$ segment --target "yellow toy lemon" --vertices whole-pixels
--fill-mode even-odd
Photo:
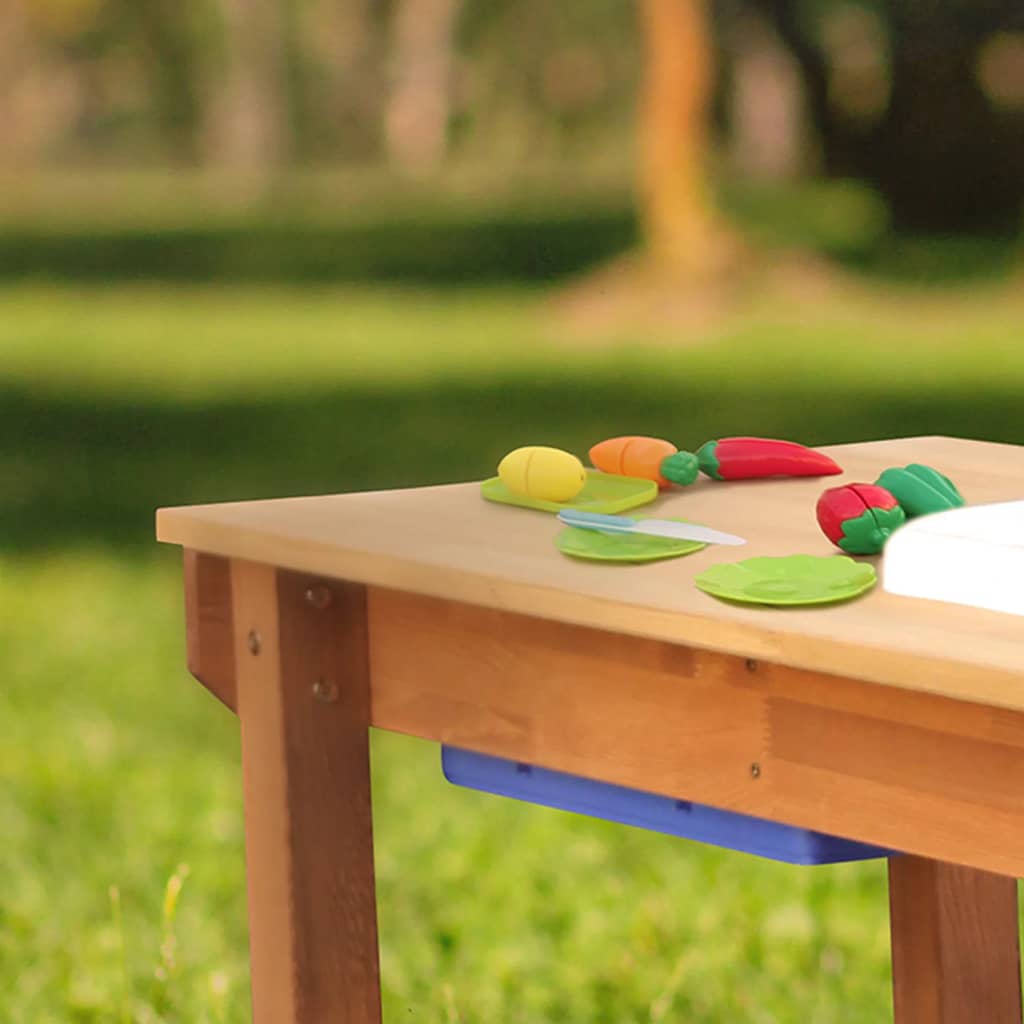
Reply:
[[[583,463],[575,456],[563,450],[542,446],[527,446],[513,450],[502,459],[498,467],[498,477],[511,492],[541,500],[556,502],[567,502],[580,493],[587,479]]]

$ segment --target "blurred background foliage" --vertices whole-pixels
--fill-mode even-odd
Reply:
[[[613,432],[655,433],[688,448],[729,433],[785,436],[813,444],[935,432],[1023,443],[1024,291],[1020,236],[1024,179],[1024,7],[1016,0],[590,0],[572,5],[519,0],[0,0],[0,676],[0,1016],[17,1024],[199,1024],[248,1020],[243,829],[236,723],[184,675],[178,555],[151,540],[156,506],[481,479],[513,445],[544,442],[579,452]],[[890,1013],[884,865],[801,870],[462,792],[442,782],[436,749],[398,736],[374,738],[374,796],[386,1019],[443,1021],[854,1024]]]
[[[272,197],[290,175],[361,168],[372,176],[477,170],[488,185],[509,186],[571,162],[573,187],[629,181],[638,87],[643,77],[684,105],[687,89],[714,114],[707,126],[716,169],[744,180],[793,180],[810,176],[859,180],[877,190],[895,227],[914,231],[1013,234],[1019,228],[1024,159],[1024,9],[1014,0],[726,0],[713,4],[647,0],[636,7],[606,0],[555,6],[536,0],[202,0],[182,6],[166,0],[11,0],[0,14],[0,113],[4,127],[0,167],[9,177],[8,198],[18,207],[37,172],[154,168],[229,175],[217,204]],[[662,42],[679,68],[662,73]]]
[[[911,277],[956,276],[973,264],[1002,266],[1014,256],[1024,198],[1024,8],[1013,0],[720,0],[652,0],[556,5],[530,0],[204,0],[182,5],[165,0],[11,0],[0,13],[0,276],[133,277],[180,279],[380,280],[553,279],[590,268],[645,241],[644,270],[670,268],[674,283],[738,276],[770,246],[803,247],[863,269]],[[986,246],[948,244],[962,237],[990,240]],[[636,291],[635,273],[614,290]],[[929,238],[916,249],[897,238]]]

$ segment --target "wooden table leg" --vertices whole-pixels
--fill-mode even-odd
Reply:
[[[1016,879],[914,856],[898,856],[889,860],[889,876],[895,1022],[904,1024],[1021,1024],[1021,991]]]
[[[238,711],[241,723],[253,1006],[255,1024],[381,1024],[369,771],[369,693],[365,589],[238,561],[231,564]]]

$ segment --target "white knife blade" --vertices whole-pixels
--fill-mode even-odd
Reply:
[[[573,510],[563,510],[558,513],[559,520],[567,525],[609,533],[635,533],[721,545],[736,546],[746,544],[745,539],[737,536],[694,524],[658,519],[647,519],[639,520],[624,516],[604,515]]]

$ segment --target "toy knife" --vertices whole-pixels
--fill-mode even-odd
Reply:
[[[558,519],[566,525],[608,533],[635,533],[721,545],[742,545],[747,542],[743,538],[694,524],[658,519],[635,519],[623,516],[598,514],[566,509],[558,512]]]

